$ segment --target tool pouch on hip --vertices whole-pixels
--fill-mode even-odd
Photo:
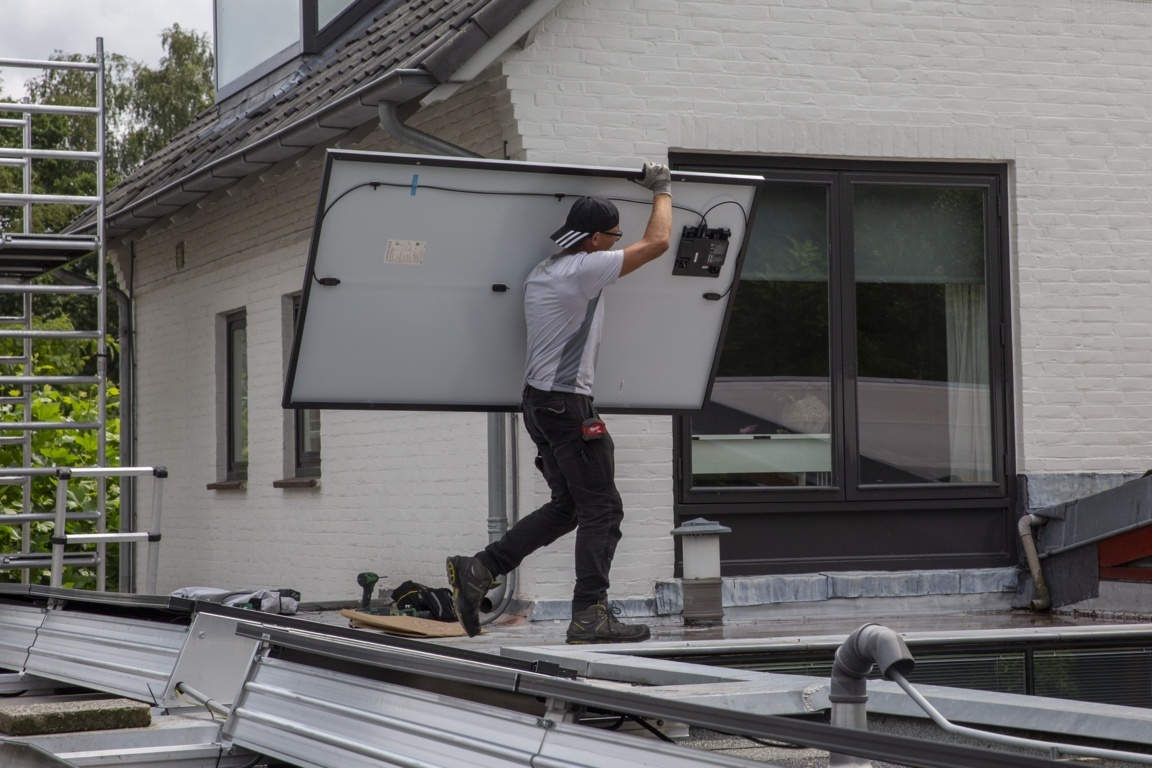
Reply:
[[[608,434],[606,425],[604,421],[598,417],[593,417],[584,421],[581,426],[581,435],[583,440],[587,442],[604,438]]]

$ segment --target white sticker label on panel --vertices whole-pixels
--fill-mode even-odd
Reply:
[[[385,258],[385,263],[408,264],[422,265],[425,249],[425,241],[397,240],[388,240]]]

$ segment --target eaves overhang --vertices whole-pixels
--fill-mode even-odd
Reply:
[[[299,155],[335,139],[364,124],[377,118],[379,103],[387,101],[405,103],[418,99],[438,86],[440,82],[433,74],[421,69],[394,69],[379,78],[335,99],[322,109],[296,120],[250,144],[212,160],[188,175],[156,188],[109,214],[106,220],[106,232],[109,239],[116,239],[177,213],[184,208],[253,174],[262,172],[285,160]]]

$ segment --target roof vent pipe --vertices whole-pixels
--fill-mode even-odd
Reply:
[[[874,665],[879,666],[881,674],[890,679],[889,671],[907,674],[912,671],[915,661],[902,637],[893,630],[875,623],[867,623],[851,633],[837,649],[831,675],[829,698],[831,705],[831,725],[862,730],[868,730],[866,707],[868,697],[866,678]],[[872,761],[847,754],[831,753],[829,757],[829,768],[870,768]]]
[[[381,128],[399,141],[408,146],[433,155],[483,158],[481,155],[404,124],[398,113],[398,106],[395,102],[383,101],[378,104],[379,121]]]

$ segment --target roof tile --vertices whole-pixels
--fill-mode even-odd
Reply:
[[[140,219],[172,212],[156,203],[156,195],[177,184],[186,191],[218,187],[218,181],[184,182],[208,173],[217,178],[241,178],[242,168],[213,168],[227,157],[243,152],[239,162],[253,162],[252,171],[299,150],[301,139],[295,137],[286,148],[276,136],[304,120],[322,117],[328,110],[340,113],[338,124],[304,132],[304,136],[331,137],[332,133],[350,129],[353,116],[340,102],[367,85],[383,81],[395,71],[421,69],[441,82],[529,4],[529,0],[389,0],[378,5],[370,22],[352,31],[325,52],[302,58],[286,81],[250,105],[242,105],[239,114],[232,105],[224,112],[219,104],[203,112],[177,137],[109,192],[106,202],[111,234],[122,234],[140,226]],[[91,223],[90,214],[74,223],[73,230]],[[372,119],[371,109],[365,104],[362,122]],[[184,199],[183,195],[165,195],[165,199]]]

